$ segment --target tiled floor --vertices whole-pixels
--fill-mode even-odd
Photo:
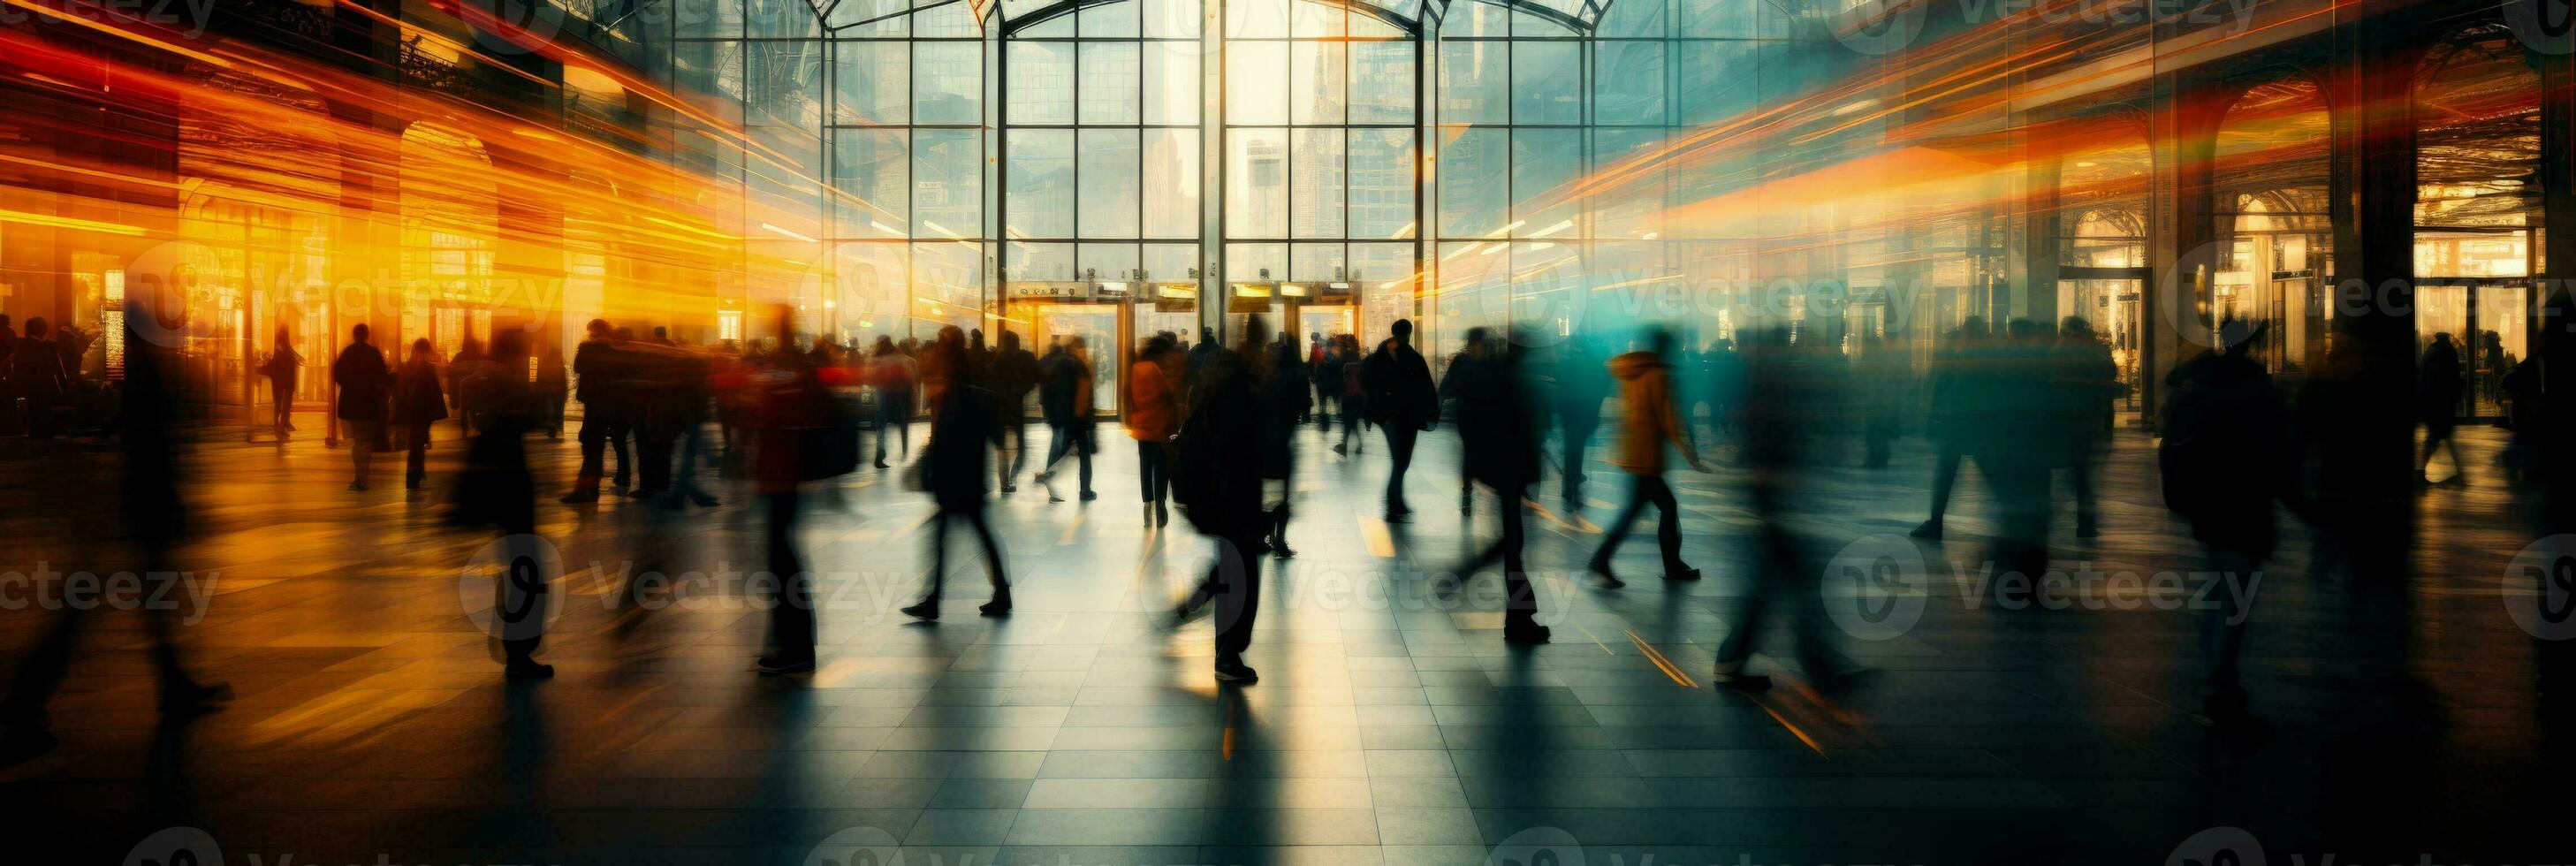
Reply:
[[[542,533],[561,549],[570,591],[543,653],[562,673],[548,683],[505,683],[470,612],[490,589],[458,575],[490,535],[443,526],[438,493],[402,493],[395,461],[380,459],[374,492],[344,493],[346,455],[309,438],[286,447],[202,442],[194,458],[201,538],[184,559],[215,591],[180,631],[194,665],[240,691],[232,708],[182,727],[158,726],[140,616],[99,613],[53,710],[64,748],[0,774],[11,846],[78,853],[20,862],[108,862],[167,826],[201,827],[231,863],[467,863],[856,862],[867,849],[914,864],[1557,863],[2158,863],[2205,829],[2241,827],[2277,858],[2491,863],[2576,853],[2563,831],[2568,727],[2544,713],[2534,682],[2546,648],[2512,624],[2504,565],[2528,540],[2511,494],[2485,463],[2500,439],[2472,430],[2472,487],[2426,492],[2416,583],[2401,599],[2307,573],[2304,535],[2294,532],[2258,587],[2245,666],[2269,742],[2231,742],[2197,721],[2198,616],[2153,605],[2134,586],[2096,608],[2002,610],[1978,581],[1992,501],[1965,483],[1947,544],[1929,544],[1921,615],[1828,630],[1841,660],[1876,672],[1831,699],[1795,684],[1752,697],[1709,684],[1710,658],[1749,586],[1746,514],[1728,472],[1677,476],[1698,583],[1654,581],[1651,536],[1622,551],[1627,589],[1592,589],[1577,572],[1622,485],[1596,484],[1593,503],[1532,520],[1532,563],[1555,643],[1523,651],[1502,644],[1494,574],[1458,587],[1441,576],[1492,528],[1456,515],[1455,438],[1432,433],[1413,471],[1414,524],[1374,520],[1384,446],[1341,459],[1310,436],[1303,449],[1293,563],[1268,579],[1250,688],[1212,684],[1207,624],[1166,635],[1153,616],[1201,567],[1209,544],[1189,532],[1139,527],[1128,443],[1104,429],[1098,502],[1050,504],[1033,484],[993,506],[1018,593],[1009,619],[975,617],[984,593],[963,536],[943,622],[901,618],[925,569],[924,500],[866,469],[814,508],[802,540],[824,579],[824,668],[808,679],[755,676],[764,618],[736,583],[691,583],[685,599],[641,615],[614,611],[607,577],[634,568],[681,574],[754,568],[758,513],[730,486],[724,507],[668,517],[628,502],[542,507]],[[112,465],[92,454],[53,465],[0,464],[3,572],[84,563],[109,549],[87,493],[112,484]],[[2106,473],[2104,538],[2058,541],[2059,563],[2110,574],[2192,570],[2198,556],[2160,508],[2144,436],[2124,431]],[[1823,553],[1919,520],[1929,459],[1913,440],[1890,469],[1821,471],[1802,525]],[[14,660],[51,613],[0,609],[0,641]],[[565,483],[575,447],[538,444],[549,488]],[[432,469],[452,473],[458,450],[442,447]]]

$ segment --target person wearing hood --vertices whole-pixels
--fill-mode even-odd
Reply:
[[[1666,448],[1678,448],[1692,468],[1707,472],[1696,451],[1689,431],[1675,407],[1672,391],[1672,366],[1667,360],[1674,339],[1669,332],[1656,328],[1647,334],[1648,349],[1621,354],[1608,362],[1611,374],[1620,384],[1621,403],[1627,427],[1611,462],[1631,477],[1631,497],[1613,521],[1605,528],[1603,542],[1590,559],[1588,570],[1607,588],[1625,585],[1611,569],[1610,560],[1647,503],[1655,504],[1660,514],[1657,536],[1666,580],[1693,580],[1701,574],[1681,560],[1678,502],[1663,478]]]

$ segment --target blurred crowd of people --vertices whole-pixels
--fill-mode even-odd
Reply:
[[[935,505],[926,536],[932,571],[904,614],[926,622],[942,617],[950,529],[968,531],[991,584],[978,614],[1007,617],[1014,607],[1002,540],[984,513],[991,496],[1016,494],[1024,474],[1056,502],[1092,500],[1104,377],[1114,377],[1119,423],[1135,449],[1140,525],[1165,528],[1175,510],[1214,545],[1211,566],[1163,615],[1169,628],[1214,615],[1214,676],[1245,683],[1265,561],[1292,558],[1299,450],[1313,443],[1354,459],[1377,437],[1387,460],[1380,516],[1399,524],[1415,513],[1406,486],[1421,434],[1449,421],[1459,436],[1458,506],[1469,517],[1489,495],[1496,533],[1453,571],[1462,579],[1498,566],[1506,596],[1502,639],[1517,644],[1548,642],[1525,565],[1526,521],[1551,473],[1555,498],[1571,513],[1594,503],[1591,448],[1599,436],[1624,494],[1584,567],[1599,590],[1625,586],[1615,564],[1626,537],[1651,506],[1662,579],[1699,580],[1681,543],[1691,518],[1665,476],[1677,467],[1734,469],[1733,497],[1755,518],[1742,575],[1753,583],[1715,655],[1716,682],[1753,690],[1770,681],[1745,667],[1758,641],[1783,639],[1806,679],[1827,691],[1848,681],[1821,640],[1817,566],[1804,501],[1818,467],[1886,468],[1893,441],[1918,422],[1932,449],[1929,512],[1912,536],[1938,543],[1966,467],[1993,497],[1996,531],[1986,538],[1999,571],[2037,576],[2049,569],[2056,477],[2067,479],[2075,540],[2104,532],[2094,480],[2133,384],[2088,321],[1965,321],[1920,362],[1910,344],[1872,333],[1815,340],[1785,326],[1740,328],[1692,349],[1663,327],[1569,337],[1476,327],[1436,362],[1417,346],[1411,321],[1391,321],[1383,335],[1273,333],[1263,316],[1248,316],[1231,346],[1162,331],[1121,350],[1062,334],[1033,350],[1016,334],[943,327],[932,338],[840,343],[799,334],[784,308],[767,338],[716,347],[681,346],[659,327],[639,332],[594,319],[569,354],[507,328],[444,359],[423,339],[389,359],[360,324],[328,364],[336,438],[350,449],[352,492],[369,489],[374,453],[402,449],[407,489],[429,486],[426,449],[444,421],[466,445],[450,499],[452,523],[495,532],[512,554],[495,584],[496,652],[510,677],[552,676],[538,659],[551,576],[533,573],[539,498],[525,440],[563,436],[567,403],[579,402],[579,468],[558,502],[579,508],[621,494],[668,513],[719,506],[705,473],[720,473],[757,498],[773,601],[765,674],[808,672],[817,664],[812,577],[796,541],[812,485],[872,466]],[[2304,462],[2348,446],[2337,430],[2367,376],[2337,375],[2338,356],[2298,400],[2282,395],[2258,355],[2265,328],[2232,320],[2215,329],[2215,345],[2173,366],[2162,381],[2156,460],[2165,503],[2200,543],[2210,569],[2251,572],[2273,556],[2273,506],[2338,527],[2320,537],[2353,539],[2331,482],[2309,482]],[[119,419],[129,458],[128,510],[142,561],[168,556],[185,527],[167,429],[176,403],[164,350],[134,338]],[[35,437],[54,429],[72,355],[31,319],[23,335],[0,328],[15,422]],[[2440,334],[2421,358],[2414,409],[2427,428],[2419,470],[2447,440],[2460,386],[2457,349]],[[2209,616],[2208,715],[2223,721],[2250,717],[2234,663],[2243,639],[2241,610]],[[2519,447],[2538,454],[2551,421],[2542,351],[2502,377]],[[63,659],[46,654],[12,693],[10,730],[42,733],[42,702]],[[207,706],[224,693],[185,674],[165,639],[165,683],[174,706]],[[263,368],[285,408],[303,362],[282,331]],[[1042,453],[1029,437],[1033,415],[1049,433]],[[293,416],[282,407],[270,421],[284,440]],[[2531,456],[2528,473],[2564,468]]]

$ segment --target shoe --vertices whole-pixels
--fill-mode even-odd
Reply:
[[[406,489],[411,490],[419,490],[423,488],[424,482],[418,479],[410,479],[406,481]]]
[[[530,662],[512,662],[505,665],[505,677],[512,679],[549,679],[555,675],[555,669],[552,665],[528,661]]]
[[[1667,570],[1663,577],[1666,581],[1695,581],[1701,579],[1702,574],[1699,569],[1686,567],[1676,570]]]
[[[1004,483],[999,490],[1006,495],[1016,493],[1017,489],[1016,483]]]
[[[1598,587],[1614,589],[1624,587],[1625,583],[1615,575],[1607,562],[1596,560],[1587,564],[1587,570],[1595,579]]]
[[[1061,496],[1050,491],[1048,498],[1049,503],[1059,503],[1067,501]]]
[[[1283,537],[1269,542],[1270,553],[1274,559],[1284,560],[1296,557],[1297,552],[1285,544]]]
[[[1004,590],[996,595],[993,599],[978,607],[979,614],[986,616],[1006,616],[1012,611],[1013,603],[1008,591]]]
[[[1154,506],[1154,518],[1153,522],[1156,527],[1160,527],[1168,525],[1168,521],[1169,513],[1167,507],[1163,504],[1158,502]]]
[[[881,458],[879,458],[873,461],[873,467],[880,470],[890,468],[889,464]]]
[[[234,699],[234,690],[226,683],[200,683],[188,682],[162,689],[159,698],[159,709],[166,715],[188,715],[214,711]]]
[[[1192,597],[1185,597],[1180,601],[1175,603],[1169,613],[1161,618],[1160,625],[1166,631],[1175,631],[1206,615],[1212,604],[1191,605]]]
[[[1080,491],[1079,499],[1085,502],[1094,501],[1098,498],[1098,494],[1094,491],[1088,490]]]
[[[1258,678],[1257,671],[1244,663],[1239,659],[1222,659],[1216,662],[1214,669],[1215,678],[1221,682],[1230,682],[1246,684],[1257,682]]]
[[[690,494],[690,501],[699,507],[713,508],[721,504],[718,498],[702,492]]]
[[[1910,537],[1921,539],[1937,541],[1943,539],[1943,522],[1938,519],[1932,519],[1924,522],[1909,533]]]
[[[1053,474],[1049,471],[1040,471],[1033,476],[1033,480],[1042,485],[1049,485]]]
[[[1541,644],[1549,642],[1551,634],[1550,628],[1529,621],[1507,622],[1503,630],[1503,639],[1509,644]]]
[[[796,673],[810,673],[816,669],[816,661],[813,657],[789,658],[777,656],[764,656],[757,659],[758,671],[763,675],[778,675]]]
[[[569,493],[559,498],[559,502],[566,504],[581,504],[597,502],[600,495],[596,489]]]
[[[903,608],[898,612],[922,621],[936,621],[939,617],[939,600],[935,598],[929,598],[910,606]]]
[[[365,491],[369,488],[366,483],[362,482],[353,481],[345,488],[350,492],[361,492]]]

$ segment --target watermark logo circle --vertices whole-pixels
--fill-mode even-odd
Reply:
[[[182,347],[188,337],[190,312],[201,304],[211,310],[215,305],[208,282],[200,273],[201,258],[189,255],[195,247],[179,243],[159,243],[128,260],[124,269],[113,276],[122,302],[119,318],[131,329],[134,337],[154,347],[173,349]]]
[[[1913,0],[1862,0],[1845,11],[1833,16],[1827,23],[1835,39],[1851,50],[1868,56],[1884,56],[1907,48],[1916,40],[1924,27],[1927,4]]]
[[[2519,551],[2505,568],[2500,588],[2509,615],[2525,632],[2543,641],[2576,640],[2576,534],[2561,533],[2538,540]],[[2538,592],[2530,592],[2536,583]]]
[[[1865,641],[1884,641],[1905,635],[1919,620],[1928,602],[1928,569],[1920,548],[1908,537],[1891,533],[1877,533],[1846,544],[1827,562],[1819,588],[1821,605],[1833,622],[1846,633]]]
[[[2576,0],[2506,0],[2499,9],[2509,28],[2529,51],[2542,55],[2561,56],[2576,52]]]
[[[903,861],[899,843],[889,832],[872,826],[846,828],[828,837],[811,849],[803,860],[804,866],[899,866]]]
[[[123,862],[127,866],[222,866],[224,859],[217,841],[204,830],[189,825],[163,829],[147,836],[130,849]]]
[[[2221,826],[2200,831],[2179,843],[2165,861],[2168,866],[2258,866],[2268,862],[2259,841],[2247,830],[2230,826]]]
[[[1565,830],[1551,826],[1539,826],[1524,829],[1514,833],[1488,850],[1483,866],[1585,866],[1585,855],[1579,840]]]
[[[488,635],[503,640],[533,639],[542,635],[546,626],[563,616],[567,606],[560,599],[565,570],[559,549],[539,535],[522,533],[497,538],[478,549],[459,572],[459,599],[470,620]]]

